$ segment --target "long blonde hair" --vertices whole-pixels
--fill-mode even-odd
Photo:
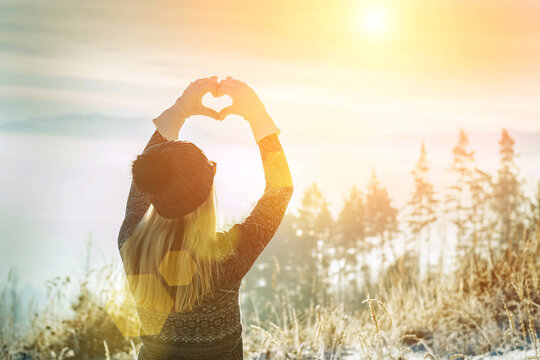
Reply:
[[[184,217],[172,219],[161,217],[152,205],[120,250],[126,273],[129,287],[138,307],[169,313],[174,302],[174,311],[179,312],[191,310],[205,298],[213,293],[212,280],[219,272],[219,262],[224,250],[223,245],[218,243],[216,236],[217,228],[216,197],[213,184],[208,198],[195,210]],[[172,299],[161,285],[159,279],[159,273],[170,286],[178,286]]]

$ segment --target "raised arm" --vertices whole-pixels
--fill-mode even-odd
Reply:
[[[211,109],[207,108],[202,105],[202,96],[208,92],[216,94],[218,84],[217,80],[214,76],[213,78],[207,78],[199,79],[191,83],[173,105],[153,120],[156,130],[149,141],[144,150],[153,145],[163,142],[177,140],[179,135],[180,130],[187,118],[193,115],[206,115],[217,119],[218,113]],[[119,250],[133,232],[136,225],[140,222],[150,205],[150,203],[143,194],[132,181],[126,207],[125,217],[119,232],[118,239]]]
[[[233,248],[232,255],[225,260],[222,267],[226,281],[236,282],[240,281],[252,266],[261,253],[275,234],[283,218],[293,191],[293,187],[291,177],[285,156],[277,135],[273,134],[262,139],[259,143],[259,147],[263,164],[266,182],[265,191],[248,217],[241,223],[233,225],[228,231],[218,234],[219,241],[224,241],[231,244]]]
[[[283,218],[293,191],[292,180],[285,154],[278,138],[280,131],[266,112],[255,93],[245,84],[235,80],[229,80],[229,84],[224,90],[233,97],[233,104],[230,108],[222,110],[220,114],[221,119],[230,113],[236,113],[242,115],[249,122],[260,151],[265,177],[266,186],[263,194],[248,217],[242,223],[236,224],[227,231],[218,234],[219,241],[230,244],[232,251],[222,264],[223,276],[227,283],[238,283],[248,271],[275,234]],[[222,85],[228,85],[225,80]]]
[[[143,217],[150,205],[150,203],[143,194],[132,181],[127,201],[125,216],[118,237],[118,247],[119,250],[132,233],[136,226]],[[156,130],[147,144],[144,150],[145,150],[153,145],[168,141]]]

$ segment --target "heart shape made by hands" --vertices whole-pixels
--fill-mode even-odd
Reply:
[[[222,109],[231,105],[233,101],[231,97],[230,96],[226,94],[218,97],[215,97],[212,93],[208,92],[202,98],[202,104],[206,107],[214,110],[219,113]]]

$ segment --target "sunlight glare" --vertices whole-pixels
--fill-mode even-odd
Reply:
[[[364,33],[372,37],[377,36],[384,34],[387,29],[388,25],[388,18],[387,13],[382,6],[374,5],[370,5],[360,9],[359,17],[357,19],[360,30]]]

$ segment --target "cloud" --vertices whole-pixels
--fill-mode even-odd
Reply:
[[[124,119],[151,119],[170,105],[193,78],[211,75],[231,75],[246,81],[260,93],[270,113],[284,130],[283,136],[296,142],[352,142],[365,135],[397,133],[407,130],[425,133],[452,130],[462,125],[479,130],[511,123],[518,130],[538,129],[538,69],[495,67],[496,75],[488,71],[488,62],[468,62],[468,58],[477,52],[498,60],[497,51],[532,62],[539,59],[531,42],[539,27],[530,21],[538,7],[512,4],[509,11],[518,14],[504,28],[498,27],[506,0],[496,0],[488,6],[485,17],[477,17],[485,5],[471,5],[463,0],[424,4],[419,0],[406,0],[399,6],[402,23],[396,22],[405,37],[394,40],[407,42],[370,47],[350,31],[348,1],[314,3],[307,0],[296,2],[281,0],[263,3],[241,0],[234,7],[218,1],[181,3],[159,0],[155,2],[97,1],[88,3],[59,0],[43,3],[36,0],[25,0],[0,5],[0,122],[8,122],[1,131],[53,132],[102,136],[104,130],[74,120],[69,122],[64,114],[105,114]],[[123,123],[98,118],[86,120],[102,126],[111,123],[110,133],[121,134]],[[467,23],[457,27],[453,21],[466,14]],[[463,42],[474,42],[474,51]],[[516,52],[508,51],[508,46],[517,48]],[[450,36],[449,42],[437,41]]]

